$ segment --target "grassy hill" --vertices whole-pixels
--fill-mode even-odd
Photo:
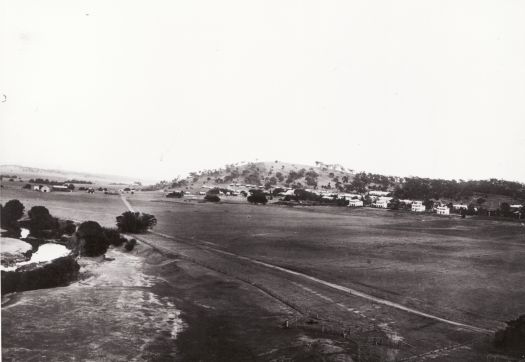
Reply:
[[[510,204],[519,204],[525,202],[525,185],[520,183],[494,179],[474,181],[462,181],[420,178],[416,177],[406,178],[361,172],[357,173],[353,170],[336,164],[327,164],[318,161],[313,165],[308,165],[289,163],[278,161],[264,162],[241,162],[227,165],[223,168],[191,172],[187,178],[173,180],[169,183],[157,184],[152,188],[157,189],[165,188],[183,190],[189,192],[201,192],[213,187],[235,189],[256,187],[268,189],[281,188],[293,188],[314,189],[318,191],[347,192],[353,192],[364,193],[371,190],[379,190],[391,192],[393,196],[405,199],[432,199],[444,202],[472,204],[490,209],[497,209],[502,202]]]
[[[113,183],[132,184],[137,180],[129,177],[114,175],[110,175],[90,173],[74,171],[70,171],[51,169],[46,169],[16,165],[0,165],[0,173],[3,177],[8,176],[15,176],[19,179],[21,179],[26,182],[30,179],[38,179],[36,178],[46,179],[63,182],[63,181],[75,179],[75,180],[90,181],[96,184],[105,185]]]
[[[236,186],[230,185],[248,185],[262,187],[267,189],[279,187],[288,188],[305,188],[323,190],[337,190],[336,183],[341,188],[346,184],[350,184],[354,177],[354,171],[339,165],[329,165],[318,161],[315,166],[282,162],[277,160],[270,162],[254,162],[229,164],[220,169],[202,170],[190,173],[187,178],[175,180],[169,186],[190,191],[199,191],[211,187],[231,188]]]

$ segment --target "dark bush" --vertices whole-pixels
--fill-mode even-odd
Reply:
[[[124,246],[125,250],[130,251],[132,251],[136,245],[137,244],[137,240],[135,239],[129,239],[131,240],[127,240]]]
[[[24,206],[19,200],[13,199],[15,200],[10,200],[0,209],[0,213],[1,225],[7,228],[12,227],[17,227],[17,221],[23,216],[24,212]]]
[[[104,233],[104,229],[100,225],[100,224],[94,221],[87,221],[80,224],[76,232],[77,237],[81,240],[81,255],[90,256],[92,257],[102,255],[107,251],[109,244],[107,239]]]
[[[214,202],[219,202],[220,200],[219,196],[212,194],[207,194],[204,198],[205,201]]]
[[[273,189],[272,194],[273,196],[277,196],[278,194],[286,191],[285,189],[281,188],[278,187],[278,188]]]
[[[264,193],[260,192],[256,192],[249,196],[248,195],[247,201],[254,204],[266,204],[268,201]]]
[[[184,192],[183,191],[179,192],[175,191],[173,192],[171,192],[166,195],[167,198],[182,198],[184,194]]]
[[[103,232],[109,244],[118,247],[122,245],[126,240],[125,238],[121,237],[120,232],[115,228],[103,228]]]
[[[23,189],[31,189],[32,187],[32,185],[28,183],[29,184],[25,184],[23,187]]]
[[[59,223],[59,230],[61,234],[71,235],[75,233],[76,229],[76,226],[74,222],[70,220],[66,220],[64,221],[60,220]]]
[[[121,215],[116,218],[118,230],[121,232],[134,233],[141,233],[145,232],[149,229],[156,225],[157,219],[152,215],[144,213],[135,212],[127,211]]]
[[[51,288],[66,285],[77,278],[80,267],[76,261],[71,257],[66,256],[54,260],[50,263],[34,269],[25,271],[1,272],[1,295],[16,291],[23,291],[47,288]]]
[[[47,208],[43,206],[34,206],[29,210],[28,214],[30,219],[29,224],[29,228],[32,235],[37,237],[44,234],[50,234],[47,232],[44,231],[53,231],[58,229],[58,221],[56,218],[52,217]]]

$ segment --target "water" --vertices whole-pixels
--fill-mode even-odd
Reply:
[[[21,228],[21,238],[26,238],[29,234],[30,233],[28,229],[24,228]]]
[[[0,270],[9,271],[14,271],[18,268],[22,266],[34,263],[49,262],[53,260],[70,254],[70,250],[63,245],[51,243],[47,243],[40,246],[37,252],[33,253],[30,260],[17,263],[13,266],[8,267],[0,266]],[[29,250],[31,247],[29,244],[18,240],[21,243],[29,245]]]

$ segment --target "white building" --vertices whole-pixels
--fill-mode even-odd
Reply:
[[[464,204],[454,204],[453,207],[454,210],[467,209],[468,209],[468,206]]]
[[[380,191],[372,190],[371,192],[370,190],[368,194],[372,196],[386,196],[391,192],[384,191]]]
[[[450,213],[450,209],[446,206],[438,206],[436,209],[436,213],[439,215],[449,215]]]
[[[423,212],[427,209],[426,208],[422,203],[422,201],[413,201],[411,207],[411,211],[414,212]]]
[[[380,199],[378,200],[372,204],[373,207],[380,208],[387,208],[388,206],[388,201],[384,199]]]
[[[44,192],[46,193],[51,191],[51,188],[48,186],[44,186],[40,188],[40,192]]]
[[[363,201],[356,199],[352,199],[350,200],[349,201],[349,205],[347,206],[352,207],[362,207],[363,205]]]

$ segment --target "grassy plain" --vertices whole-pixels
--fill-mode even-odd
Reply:
[[[217,248],[280,266],[348,287],[438,316],[492,330],[502,326],[504,321],[525,313],[525,229],[520,223],[418,214],[363,208],[259,206],[242,203],[223,203],[215,204],[166,199],[162,193],[151,192],[125,196],[136,210],[153,214],[159,219],[155,231],[192,241],[212,243]],[[272,327],[283,316],[274,309],[265,312],[265,297],[256,297],[238,284],[238,280],[227,279],[228,289],[220,280],[212,281],[201,271],[188,266],[168,270],[164,264],[150,267],[173,287],[159,286],[157,294],[177,295],[186,305],[186,320],[190,326],[178,339],[180,352],[188,357],[207,358],[194,342],[212,343],[215,352],[227,359],[228,350],[219,351],[222,343],[231,343],[253,357],[253,352],[271,348],[269,344],[260,344],[260,338],[268,333],[261,330],[266,325],[278,338],[285,336]],[[0,197],[2,204],[13,197],[21,200],[27,209],[34,205],[45,205],[53,215],[76,220],[95,220],[107,226],[114,225],[115,217],[127,209],[119,196],[78,192],[45,194],[21,189],[19,185],[4,184]],[[306,286],[326,299],[317,307],[328,311],[337,308],[336,302],[342,302],[367,313],[371,303],[354,298],[340,299],[340,295],[292,278],[288,279],[271,272],[260,275],[261,270],[250,266],[229,264],[224,258],[195,249],[188,252],[226,268],[234,268],[265,284],[267,288],[301,299]],[[381,309],[376,314],[389,313],[384,317],[394,320],[399,330],[410,343],[417,343],[409,355],[448,345],[452,341],[459,343],[466,338],[447,326],[436,324],[397,310]],[[272,323],[250,324],[250,320],[262,320],[264,313],[272,315]],[[477,360],[470,355],[450,359],[448,355],[440,360]],[[184,246],[173,242],[173,251],[183,253]],[[234,325],[227,339],[223,326]],[[242,308],[233,310],[228,305],[238,305],[242,299]],[[204,309],[197,307],[197,300],[206,302]],[[240,339],[239,334],[249,333],[250,338]],[[169,239],[162,239],[163,244],[169,246]],[[328,296],[335,302],[325,302]],[[184,274],[177,270],[186,268]]]
[[[134,208],[157,215],[158,223],[156,230],[166,234],[198,239],[214,243],[223,249],[298,271],[326,280],[362,290],[368,293],[443,316],[491,328],[501,326],[501,322],[525,312],[525,262],[525,229],[520,223],[433,216],[364,208],[358,209],[323,207],[293,208],[285,206],[258,206],[246,204],[213,204],[172,202],[153,195],[134,195],[129,198]]]

